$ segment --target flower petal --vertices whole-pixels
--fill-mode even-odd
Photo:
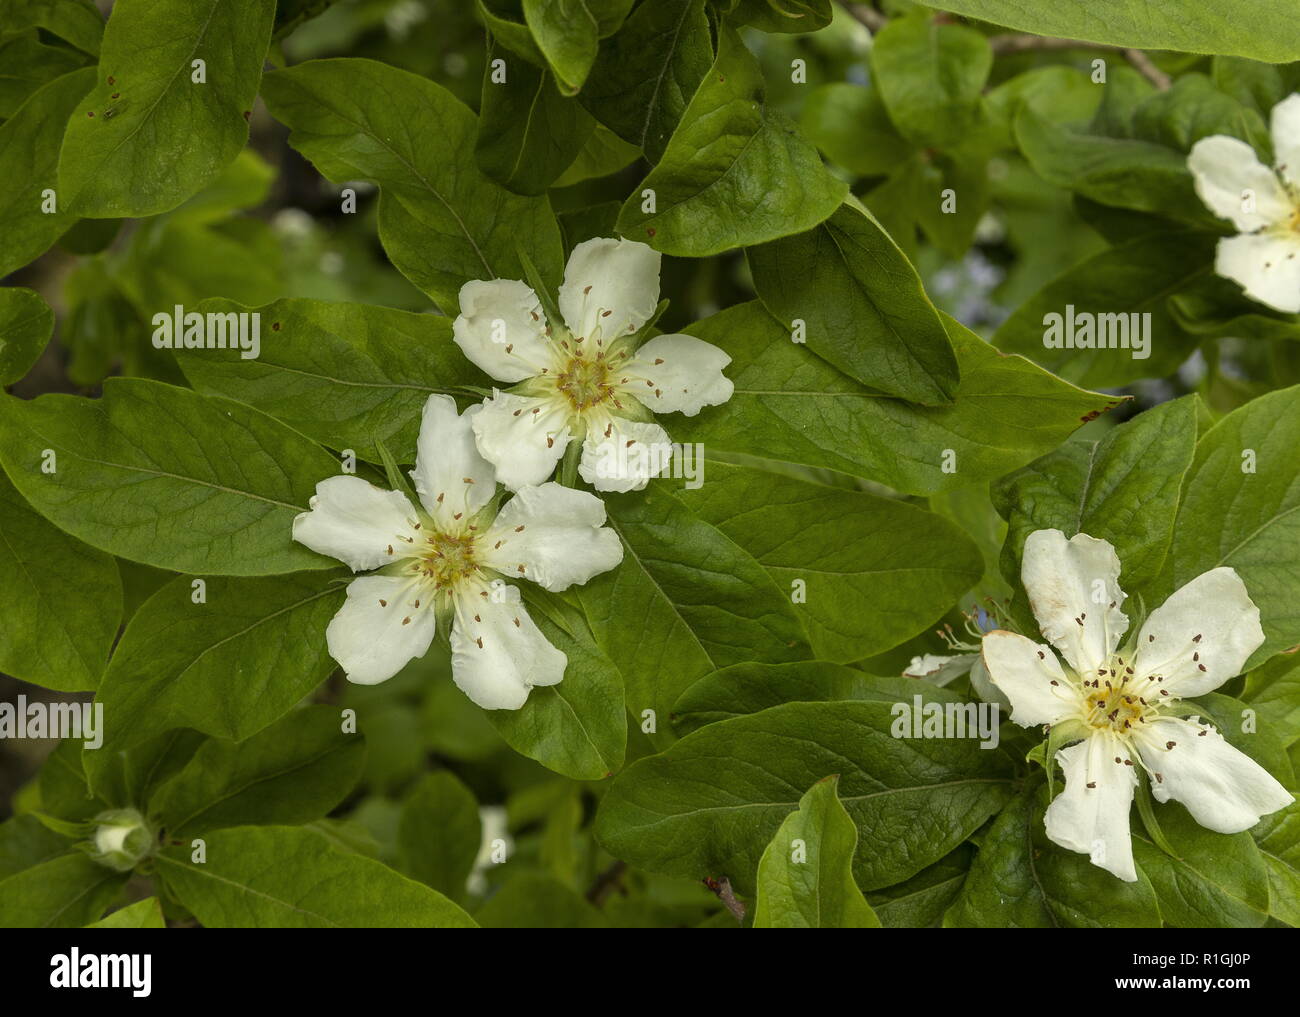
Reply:
[[[598,327],[604,344],[636,331],[653,315],[659,299],[659,278],[661,255],[645,244],[624,239],[596,238],[577,244],[567,262],[564,280],[558,291],[558,306],[567,326],[575,336],[589,338],[594,336]]]
[[[470,420],[471,409],[458,415],[454,399],[444,395],[431,395],[425,403],[417,447],[416,464],[411,474],[418,495],[424,507],[445,531],[453,532],[491,500],[495,492],[496,475],[492,465],[481,456],[476,446]]]
[[[1171,799],[1181,802],[1200,825],[1220,833],[1234,833],[1250,829],[1264,815],[1285,807],[1294,800],[1292,795],[1256,762],[1232,746],[1214,729],[1202,724],[1166,717],[1143,726],[1137,738],[1144,765],[1153,774],[1151,786],[1153,796],[1162,803]]]
[[[722,369],[731,362],[730,356],[716,346],[692,336],[676,334],[653,337],[638,350],[632,360],[620,371],[620,375],[633,379],[633,386],[628,389],[641,402],[655,412],[681,412],[688,416],[696,415],[704,406],[718,405],[729,400],[734,390],[733,382],[722,374]]]
[[[1276,161],[1280,174],[1294,187],[1300,188],[1300,93],[1294,93],[1273,107],[1270,118],[1272,139]]]
[[[1022,562],[1022,580],[1031,608],[1043,634],[1081,676],[1099,669],[1113,653],[1128,626],[1128,618],[1119,607],[1126,596],[1117,584],[1121,566],[1111,543],[1080,533],[1067,540],[1059,529],[1045,529],[1032,532],[1025,541]]]
[[[657,424],[640,422],[607,414],[603,416],[593,414],[588,417],[588,429],[579,466],[580,476],[598,491],[624,492],[643,489],[651,478],[658,476],[668,467],[673,451],[669,434]]]
[[[1275,173],[1259,161],[1253,148],[1244,141],[1224,135],[1215,135],[1200,140],[1194,145],[1188,158],[1188,167],[1193,175],[1196,191],[1208,208],[1221,218],[1228,219],[1243,233],[1269,226],[1285,218],[1289,210],[1289,201]],[[1253,210],[1247,210],[1247,197],[1253,197]]]
[[[475,703],[485,709],[519,709],[524,705],[533,686],[557,684],[563,679],[568,657],[550,643],[532,621],[520,600],[519,590],[507,584],[498,583],[489,588],[485,583],[480,590],[458,594],[455,604],[455,619],[451,635],[452,673],[455,684]]]
[[[1129,829],[1130,810],[1137,781],[1136,766],[1123,763],[1130,756],[1122,741],[1110,735],[1098,733],[1058,752],[1055,757],[1065,773],[1066,787],[1050,804],[1045,815],[1045,826],[1048,838],[1062,847],[1089,855],[1091,862],[1127,882],[1137,881]]]
[[[551,592],[559,592],[575,584],[585,583],[594,576],[616,567],[623,558],[623,545],[617,534],[604,525],[606,515],[604,503],[592,494],[550,482],[537,487],[524,487],[504,506],[482,541],[485,551],[482,560],[489,567],[508,575],[529,578]]]
[[[977,653],[948,656],[928,654],[912,657],[910,664],[902,673],[903,677],[923,678],[938,686],[945,686],[958,677],[968,673],[980,657]]]
[[[1243,581],[1232,567],[1219,567],[1197,576],[1175,592],[1148,617],[1139,634],[1134,664],[1139,676],[1164,676],[1163,688],[1175,697],[1188,698],[1208,693],[1241,672],[1246,661],[1265,639],[1258,609],[1251,600]]]
[[[344,670],[349,681],[360,684],[377,684],[395,676],[411,659],[423,656],[431,644],[435,630],[435,617],[431,599],[421,600],[419,586],[405,578],[375,575],[357,578],[349,584],[345,602],[328,625],[326,635],[329,652]]]
[[[495,466],[497,479],[511,491],[545,482],[553,473],[571,438],[568,422],[570,414],[567,406],[557,400],[495,391],[492,398],[467,411],[479,451]]]
[[[1006,696],[1012,707],[1011,721],[1026,727],[1043,724],[1053,724],[1065,717],[1079,712],[1081,697],[1077,686],[1067,678],[1051,648],[1045,644],[1038,644],[1019,634],[1004,630],[995,630],[983,636],[981,655],[991,683]]]
[[[1300,235],[1292,231],[1269,231],[1255,234],[1245,234],[1219,240],[1216,249],[1215,272],[1240,284],[1249,297],[1277,310],[1292,313],[1300,312]]]
[[[986,665],[981,655],[977,656],[969,674],[970,687],[983,702],[997,704],[1000,709],[1010,714],[1012,707],[1011,702],[1005,693],[992,682]]]
[[[545,334],[547,323],[536,293],[522,281],[498,279],[490,281],[471,281],[462,286],[459,296],[461,313],[453,322],[453,339],[469,360],[493,378],[508,383],[518,382],[540,374],[552,361],[550,343]]]
[[[355,572],[373,569],[392,561],[419,535],[414,526],[418,520],[414,507],[402,493],[381,489],[357,476],[339,475],[319,482],[309,504],[310,510],[295,517],[292,530],[293,538],[311,549],[344,562]]]

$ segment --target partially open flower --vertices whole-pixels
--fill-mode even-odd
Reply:
[[[94,831],[90,854],[95,861],[109,868],[122,872],[130,871],[153,852],[156,845],[157,832],[135,808],[125,808],[102,812],[93,819]]]

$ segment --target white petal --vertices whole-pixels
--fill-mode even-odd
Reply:
[[[1295,799],[1256,762],[1232,746],[1215,730],[1205,725],[1172,719],[1161,719],[1143,726],[1138,736],[1143,763],[1153,775],[1151,786],[1153,796],[1162,803],[1172,799],[1182,803],[1200,825],[1220,833],[1234,833],[1250,829],[1263,816],[1289,805]]]
[[[1139,634],[1134,665],[1139,677],[1160,675],[1166,678],[1162,685],[1173,697],[1188,698],[1208,693],[1241,672],[1247,659],[1264,641],[1259,612],[1237,572],[1229,567],[1219,567],[1200,575],[1177,590],[1148,617]]]
[[[345,602],[328,625],[326,635],[329,652],[346,673],[348,680],[360,684],[377,684],[395,675],[412,659],[423,656],[430,646],[435,630],[435,617],[431,598],[423,599],[418,585],[405,578],[374,575],[357,578],[349,584]]]
[[[1215,271],[1219,275],[1237,282],[1251,298],[1277,310],[1292,313],[1300,312],[1300,234],[1293,231],[1268,231],[1255,234],[1244,234],[1219,240],[1216,249]]]
[[[1273,107],[1271,114],[1271,132],[1276,162],[1282,175],[1292,186],[1300,188],[1300,93],[1294,93]]]
[[[1045,828],[1050,841],[1072,850],[1088,854],[1092,862],[1123,880],[1134,883],[1137,879],[1129,830],[1129,817],[1136,783],[1136,765],[1124,765],[1130,753],[1121,740],[1105,734],[1096,734],[1058,752],[1056,758],[1065,773],[1066,787],[1050,804],[1045,815]]]
[[[481,456],[476,446],[469,416],[472,409],[458,416],[454,399],[444,395],[431,395],[425,403],[419,436],[416,463],[411,475],[418,495],[425,508],[444,529],[453,532],[493,498],[496,478],[492,465]]]
[[[606,517],[604,503],[594,495],[550,482],[537,487],[524,487],[505,505],[482,540],[484,564],[511,577],[522,576],[553,592],[560,592],[572,585],[585,583],[594,576],[616,567],[623,558],[623,545],[617,534],[603,525]]]
[[[995,704],[1009,715],[1012,709],[1011,701],[1004,692],[993,683],[982,657],[979,655],[971,668],[969,678],[972,689],[983,702]]]
[[[1059,529],[1033,531],[1025,541],[1022,563],[1022,580],[1032,611],[1044,636],[1057,648],[1068,663],[1083,676],[1100,668],[1115,650],[1129,623],[1120,606],[1126,596],[1117,584],[1121,565],[1111,544],[1081,533],[1067,540]]]
[[[478,450],[495,466],[497,479],[511,490],[543,483],[552,475],[571,438],[568,407],[557,399],[522,396],[495,390],[492,397],[468,412]]]
[[[669,465],[673,451],[668,433],[657,424],[634,421],[611,415],[597,416],[593,414],[588,419],[588,429],[579,466],[580,476],[598,491],[624,492],[643,489],[651,478],[660,475]]]
[[[923,678],[938,686],[945,686],[958,677],[969,672],[974,664],[980,657],[976,654],[963,654],[951,656],[925,654],[921,656],[914,656],[909,665],[902,673],[904,677]]]
[[[659,300],[659,278],[661,255],[645,244],[624,239],[596,238],[578,244],[570,255],[558,296],[558,305],[568,327],[576,336],[587,338],[594,336],[598,326],[604,343],[636,331],[652,316]]]
[[[1188,168],[1193,174],[1196,191],[1208,208],[1221,218],[1228,219],[1243,233],[1277,223],[1287,215],[1289,204],[1284,190],[1275,173],[1259,161],[1253,148],[1245,142],[1229,136],[1215,135],[1200,140],[1194,145],[1188,158]],[[1247,210],[1252,201],[1254,210]]]
[[[354,572],[373,569],[401,557],[402,550],[419,536],[413,525],[418,521],[415,509],[402,493],[381,489],[356,476],[343,475],[328,478],[318,483],[308,511],[298,515],[293,522],[293,537],[313,550],[345,562]]]
[[[983,637],[981,655],[991,683],[1006,696],[1012,707],[1011,721],[1025,727],[1053,723],[1079,712],[1081,697],[1078,689],[1066,676],[1050,647],[1045,644],[1038,644],[1019,634],[1004,630],[994,630]]]
[[[497,279],[492,281],[470,281],[461,288],[459,298],[461,313],[453,322],[453,339],[470,361],[496,380],[513,383],[541,374],[542,368],[551,365],[550,343],[545,334],[547,323],[535,292],[522,281]]]
[[[635,379],[628,390],[641,402],[655,412],[681,412],[688,416],[696,415],[704,406],[718,405],[729,400],[734,390],[733,382],[722,374],[722,369],[731,362],[730,356],[716,346],[692,336],[670,333],[652,338],[641,347],[619,375]]]
[[[567,662],[566,655],[550,644],[528,615],[517,588],[499,582],[491,590],[485,585],[479,590],[458,591],[451,640],[453,681],[472,701],[484,709],[519,709],[524,705],[533,686],[558,684],[563,677]]]

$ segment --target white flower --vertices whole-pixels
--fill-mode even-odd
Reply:
[[[1277,169],[1262,166],[1251,146],[1233,137],[1217,135],[1201,139],[1193,147],[1188,160],[1197,192],[1208,208],[1221,218],[1232,220],[1240,235],[1218,241],[1215,272],[1240,284],[1248,296],[1279,311],[1300,313],[1300,92],[1278,103],[1271,112],[1271,132]]]
[[[470,281],[459,293],[461,313],[454,322],[454,340],[473,363],[497,380],[516,386],[507,392],[497,391],[471,414],[478,450],[496,467],[498,479],[512,490],[548,479],[571,440],[583,441],[579,470],[583,479],[600,491],[640,490],[667,465],[671,454],[670,438],[650,411],[695,414],[703,407],[728,401],[734,386],[721,372],[731,358],[712,344],[681,334],[659,335],[634,350],[632,337],[654,315],[659,297],[660,253],[636,241],[596,238],[577,245],[569,259],[557,300],[562,322],[548,321],[535,291],[523,282],[514,280]]]
[[[425,403],[413,476],[418,506],[400,492],[383,490],[354,475],[335,476],[318,483],[309,511],[294,518],[293,537],[308,547],[341,560],[354,571],[379,570],[349,583],[346,600],[327,628],[328,650],[354,683],[374,684],[387,680],[430,647],[437,619],[449,624],[453,679],[472,701],[485,709],[519,709],[533,687],[561,682],[567,657],[548,642],[521,603],[519,590],[499,577],[527,578],[555,593],[617,566],[624,552],[616,534],[605,526],[605,506],[596,496],[552,483],[522,489],[497,513],[494,469],[476,451],[467,415],[459,416],[452,398],[434,395]]]
[[[1120,563],[1110,543],[1080,533],[1067,541],[1060,530],[1050,529],[1031,532],[1024,546],[1022,580],[1035,617],[1050,646],[1001,629],[983,638],[982,655],[992,680],[1010,699],[1013,721],[1023,726],[1070,723],[1083,739],[1055,754],[1066,776],[1066,788],[1048,807],[1045,822],[1048,838],[1065,848],[1090,854],[1094,862],[1125,881],[1136,881],[1129,831],[1130,807],[1141,771],[1145,771],[1156,801],[1179,800],[1199,824],[1220,833],[1241,832],[1294,799],[1275,779],[1176,700],[1207,694],[1235,675],[1264,638],[1257,610],[1235,569],[1220,566],[1188,582],[1151,613],[1132,644],[1119,649],[1129,621],[1120,608],[1125,596],[1118,584]],[[1052,650],[1053,645],[1066,662],[1064,668]]]

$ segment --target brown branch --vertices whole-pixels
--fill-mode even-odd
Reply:
[[[738,923],[743,923],[745,912],[744,904],[736,898],[728,878],[716,879],[706,877],[703,881],[704,885],[717,896]]]
[[[618,859],[614,863],[598,874],[585,895],[587,900],[598,908],[615,889],[625,893],[622,883],[622,877],[627,869],[626,863]]]
[[[845,10],[874,34],[884,27],[888,20],[885,15],[865,3],[852,3],[844,2],[843,6]]]

